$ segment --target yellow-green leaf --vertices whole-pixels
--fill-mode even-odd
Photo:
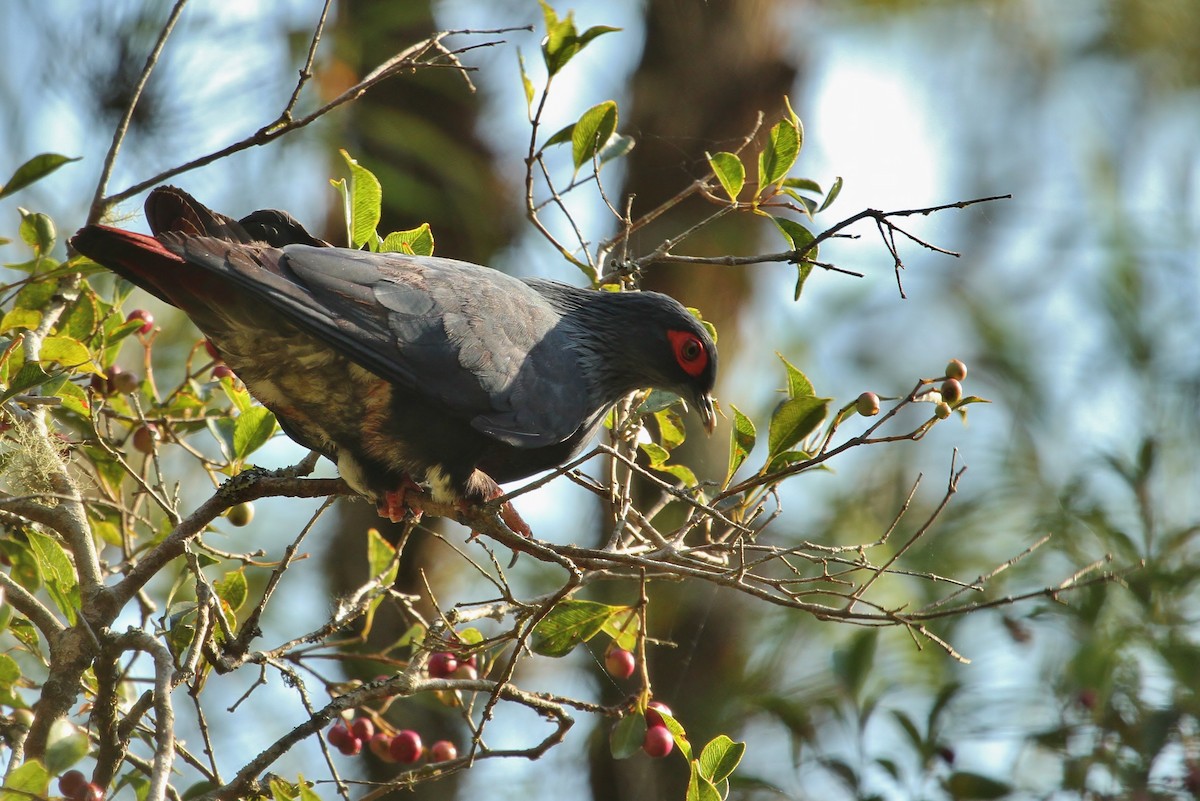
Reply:
[[[768,187],[782,180],[792,168],[798,156],[800,147],[800,134],[798,125],[789,119],[781,121],[772,127],[768,140],[759,156],[759,193],[763,192]]]
[[[825,417],[830,400],[826,398],[806,397],[791,397],[781,402],[776,408],[770,420],[768,436],[769,449],[768,460],[790,449],[818,428]]]
[[[531,644],[532,651],[545,656],[558,657],[566,656],[577,644],[589,640],[603,629],[604,624],[614,612],[621,608],[584,600],[565,600],[560,602],[534,628]]]
[[[0,189],[0,199],[9,196],[43,178],[56,170],[64,164],[79,160],[79,157],[69,157],[54,153],[42,153],[30,159],[17,168],[9,179]]]
[[[380,252],[401,252],[409,255],[428,256],[433,255],[435,243],[431,228],[426,222],[420,226],[411,230],[392,232],[385,237],[380,247]]]
[[[379,248],[379,238],[376,232],[381,216],[382,194],[382,187],[375,175],[352,158],[345,149],[339,151],[349,166],[351,175],[349,185],[347,209],[349,213],[348,223],[349,227],[351,247],[356,249],[367,243],[370,250],[375,251]]]
[[[731,481],[738,468],[741,466],[752,450],[756,441],[756,431],[753,422],[736,407],[730,404],[734,416],[731,434],[730,453],[726,481],[726,486]]]
[[[235,458],[243,460],[269,440],[274,433],[276,426],[275,416],[267,408],[260,406],[251,406],[240,413],[234,423],[232,443]]]
[[[36,329],[42,318],[41,310],[34,309],[23,309],[19,308],[8,311],[0,322],[0,334],[18,328],[30,330]]]
[[[576,171],[590,161],[599,148],[603,147],[616,130],[618,114],[616,101],[608,100],[596,105],[584,112],[576,123],[571,134],[573,163]]]
[[[728,152],[720,152],[708,155],[709,163],[719,181],[732,201],[736,201],[744,185],[745,179],[745,168],[740,158],[735,154]]]
[[[66,368],[86,373],[100,373],[99,369],[92,363],[89,351],[82,343],[72,337],[62,336],[51,336],[44,339],[40,352],[40,357],[43,362],[48,361],[57,363]]]

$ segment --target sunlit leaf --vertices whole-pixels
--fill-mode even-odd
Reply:
[[[745,168],[741,160],[736,154],[728,152],[720,152],[708,155],[708,162],[714,173],[731,200],[735,202],[744,185],[745,179]]]
[[[546,656],[555,657],[565,656],[578,644],[588,640],[601,631],[606,620],[621,608],[584,600],[563,600],[534,628],[531,644],[533,652]]]
[[[701,774],[715,784],[722,782],[731,775],[741,761],[746,749],[746,744],[742,742],[736,742],[724,734],[720,734],[704,746],[698,761]]]
[[[800,148],[800,133],[797,124],[789,120],[783,120],[772,127],[768,140],[759,156],[759,189],[760,193],[786,176],[796,161]]]
[[[274,433],[276,428],[276,419],[269,409],[261,406],[251,406],[240,413],[234,423],[232,445],[235,458],[242,460],[266,443]]]
[[[790,449],[818,428],[826,416],[830,398],[798,397],[784,400],[778,404],[771,417],[768,436],[769,450],[769,459]]]
[[[30,185],[52,173],[64,164],[80,160],[80,157],[69,157],[55,153],[43,153],[33,157],[18,167],[0,189],[0,200]]]
[[[416,228],[404,231],[392,232],[384,238],[380,247],[380,252],[401,252],[409,255],[428,256],[433,254],[435,245],[432,231],[428,223],[424,223]]]
[[[730,451],[726,482],[731,481],[738,468],[741,466],[752,450],[756,441],[756,431],[753,422],[736,407],[731,404],[730,406],[734,414],[731,434]]]
[[[571,135],[573,164],[576,171],[589,162],[598,149],[604,146],[616,130],[618,115],[616,101],[608,100],[596,105],[584,112],[574,126]]]
[[[793,365],[781,354],[777,352],[776,354],[785,367],[787,382],[787,396],[793,398],[810,397],[815,397],[815,389],[805,374]]]
[[[352,158],[343,148],[340,152],[350,169],[349,197],[348,208],[350,213],[349,224],[351,247],[357,249],[366,243],[372,252],[379,248],[379,239],[376,231],[381,217],[382,195],[382,187],[375,175]]]
[[[838,175],[835,179],[827,195],[817,211],[823,211],[832,205],[839,195],[843,185],[843,178]]]

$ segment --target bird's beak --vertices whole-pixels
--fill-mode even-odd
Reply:
[[[714,432],[716,424],[716,418],[713,404],[713,400],[710,394],[705,393],[696,398],[696,407],[701,417],[706,432],[710,435]]]

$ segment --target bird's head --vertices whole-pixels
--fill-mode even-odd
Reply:
[[[712,435],[716,424],[712,393],[716,379],[717,355],[715,344],[704,328],[698,324],[676,328],[668,328],[666,333],[677,374],[672,389],[694,405],[700,416],[706,431]]]

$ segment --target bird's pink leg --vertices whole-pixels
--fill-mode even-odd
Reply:
[[[411,494],[422,494],[422,488],[406,475],[396,488],[385,492],[382,500],[377,503],[377,511],[380,516],[388,519],[394,523],[403,522],[408,515],[419,521],[422,515],[422,511],[411,508],[407,502],[407,497]]]

